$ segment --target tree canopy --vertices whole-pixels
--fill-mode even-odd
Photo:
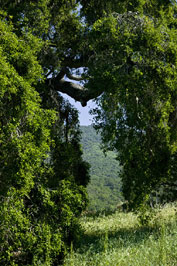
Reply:
[[[128,12],[125,14],[115,14],[110,18],[106,18],[100,22],[96,23],[93,31],[95,50],[101,48],[101,52],[95,61],[95,65],[91,71],[94,80],[99,83],[101,77],[103,86],[106,86],[104,92],[98,100],[99,108],[94,112],[97,114],[96,123],[98,128],[102,130],[103,141],[106,149],[116,149],[118,152],[118,157],[123,167],[122,177],[124,194],[132,206],[137,206],[145,200],[152,191],[158,189],[161,184],[165,184],[172,179],[176,182],[176,175],[174,171],[174,166],[176,158],[176,102],[177,98],[176,89],[177,81],[176,64],[177,49],[175,19],[169,15],[169,19],[167,19],[164,12],[162,17],[158,18],[142,15],[137,12]],[[101,34],[102,41],[98,39]],[[104,51],[105,46],[109,47]]]
[[[0,25],[0,52],[1,56],[0,69],[0,187],[0,265],[58,265],[72,242],[76,238],[79,228],[77,218],[87,206],[87,195],[85,187],[89,180],[88,165],[82,158],[82,153],[79,141],[80,134],[77,111],[55,91],[46,86],[45,71],[42,63],[41,54],[46,44],[42,37],[46,27],[42,20],[35,29],[34,33],[28,24],[29,20],[25,16],[25,11],[11,2],[7,6],[9,10],[4,7],[0,14],[1,18]],[[30,1],[31,12],[35,10]],[[15,14],[14,7],[18,9]],[[29,6],[23,3],[25,8]]]
[[[122,168],[122,178],[124,197],[130,201],[130,207],[136,207],[146,201],[153,190],[164,184],[176,182],[177,122],[177,112],[176,107],[177,95],[176,91],[177,79],[176,72],[177,66],[176,1],[170,0],[103,1],[97,0],[82,1],[72,0],[17,0],[0,0],[0,19],[0,83],[1,87],[0,94],[0,196],[1,201],[0,218],[0,239],[1,243],[0,258],[1,264],[20,265],[57,265],[71,242],[76,231],[77,217],[86,206],[87,199],[85,188],[89,180],[88,165],[82,158],[82,153],[79,142],[80,138],[77,111],[63,99],[59,92],[66,93],[85,106],[90,99],[96,99],[98,106],[94,111],[96,115],[95,125],[101,132],[105,150],[115,149]]]

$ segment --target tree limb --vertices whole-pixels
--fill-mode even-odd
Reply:
[[[48,85],[54,90],[57,91],[64,93],[65,93],[77,101],[81,102],[81,103],[83,107],[86,106],[88,101],[97,97],[101,94],[100,91],[93,91],[86,88],[85,87],[75,83],[74,82],[66,81],[64,78],[60,79],[61,75],[57,76],[57,77],[50,79],[47,80]]]
[[[80,76],[78,76],[72,75],[70,71],[69,72],[69,68],[66,68],[66,76],[70,79],[77,81],[81,81],[85,79],[86,78],[84,78]]]

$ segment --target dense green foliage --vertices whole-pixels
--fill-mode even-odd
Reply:
[[[82,153],[79,142],[80,136],[77,111],[57,93],[50,90],[46,85],[44,74],[48,66],[44,65],[44,60],[41,56],[48,42],[42,36],[49,25],[44,11],[48,12],[45,5],[45,1],[40,1],[36,4],[29,0],[29,6],[25,0],[18,8],[16,1],[4,2],[4,10],[10,12],[0,11],[0,98],[0,248],[0,265],[58,265],[65,254],[68,246],[77,236],[79,228],[77,218],[87,206],[87,195],[85,187],[89,180],[88,165],[82,158]],[[39,12],[42,16],[33,8],[39,5]],[[34,16],[38,16],[37,22]]]
[[[106,150],[117,150],[118,154],[118,159],[122,167],[122,171],[121,175],[123,187],[123,191],[125,198],[130,202],[130,207],[135,208],[148,200],[152,191],[158,190],[161,185],[173,183],[174,187],[177,179],[176,173],[177,129],[176,117],[177,85],[177,49],[176,8],[176,3],[172,4],[167,1],[165,5],[162,1],[151,1],[159,3],[159,9],[154,10],[149,1],[139,1],[141,6],[133,5],[131,10],[127,5],[126,13],[120,14],[115,12],[110,16],[101,18],[94,23],[91,35],[93,40],[92,45],[93,50],[97,51],[93,63],[90,67],[89,71],[91,78],[87,86],[101,87],[104,92],[97,101],[99,107],[94,111],[97,116],[95,120],[96,128],[102,130],[102,138]]]
[[[86,161],[88,161],[91,167],[90,172],[90,182],[87,188],[89,199],[89,203],[88,210],[95,211],[99,211],[107,209],[111,210],[116,208],[117,206],[123,199],[121,191],[121,184],[119,176],[120,168],[118,163],[115,159],[116,155],[115,152],[110,151],[105,155],[101,149],[101,136],[94,130],[93,126],[81,126],[82,136],[82,140],[81,140],[83,151],[83,156]]]
[[[71,247],[71,251],[65,259],[65,266],[74,265],[88,266],[92,265],[97,266],[103,265],[104,266],[112,265],[117,266],[140,266],[144,265],[148,266],[157,265],[176,266],[177,258],[177,228],[175,204],[165,206],[165,208],[156,209],[154,217],[148,226],[143,226],[139,224],[138,217],[132,213],[125,213],[117,212],[107,216],[105,215],[94,217],[82,217],[81,224],[84,231],[76,250]]]

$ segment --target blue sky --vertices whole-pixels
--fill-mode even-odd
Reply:
[[[88,102],[86,107],[81,107],[83,106],[79,103],[81,102],[77,102],[67,95],[62,93],[61,93],[64,98],[69,100],[70,103],[75,106],[75,108],[79,110],[79,116],[80,124],[86,126],[92,124],[92,118],[94,117],[89,114],[89,110],[95,106],[95,103],[92,101],[90,101]]]
[[[91,125],[92,123],[93,116],[89,114],[90,109],[96,106],[96,104],[92,101],[91,100],[87,102],[87,106],[83,107],[82,106],[80,102],[76,101],[72,98],[66,94],[60,92],[60,93],[64,98],[69,100],[69,101],[79,112],[79,117],[80,125],[85,125],[83,126]],[[65,75],[65,80],[75,83],[79,84],[80,82],[73,80],[68,79]],[[80,69],[82,73],[82,68],[80,68]]]

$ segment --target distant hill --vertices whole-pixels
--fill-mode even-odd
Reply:
[[[93,210],[114,209],[118,203],[122,200],[121,191],[120,193],[121,188],[121,184],[119,176],[119,172],[120,168],[119,163],[115,160],[116,154],[113,152],[108,152],[106,158],[100,147],[101,141],[100,135],[95,133],[96,132],[92,126],[81,126],[82,134],[82,138],[81,142],[83,147],[84,159],[90,163],[91,167],[91,181],[88,187],[88,191],[90,202],[89,210]]]

